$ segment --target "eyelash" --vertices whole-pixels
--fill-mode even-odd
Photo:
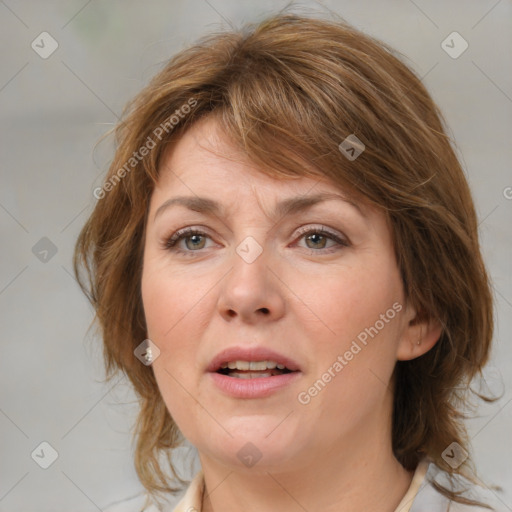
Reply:
[[[200,252],[202,250],[200,249],[196,251],[192,250],[182,250],[177,247],[178,243],[183,239],[196,235],[210,238],[208,234],[205,232],[195,228],[185,228],[185,229],[178,231],[163,241],[163,248],[166,250],[182,254],[190,255],[196,252]],[[314,234],[319,234],[335,242],[343,247],[347,247],[350,245],[348,241],[341,238],[339,236],[323,227],[315,228],[307,227],[309,228],[299,229],[299,237],[302,238],[307,235]],[[331,247],[326,249],[309,249],[310,254],[319,253],[332,253],[340,248]]]

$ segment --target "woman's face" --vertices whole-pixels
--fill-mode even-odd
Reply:
[[[366,442],[367,447],[390,437],[392,394],[390,381],[400,347],[409,342],[409,322],[415,313],[406,305],[389,229],[383,214],[348,200],[330,181],[307,178],[279,181],[259,173],[224,138],[213,119],[208,118],[190,128],[164,158],[159,182],[151,198],[145,243],[142,295],[149,337],[161,350],[152,367],[165,404],[183,434],[197,447],[203,463],[209,460],[237,469],[301,468],[321,453],[337,450],[342,454]]]

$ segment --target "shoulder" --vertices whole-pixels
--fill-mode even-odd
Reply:
[[[164,512],[159,508],[158,508],[148,495],[144,493],[142,493],[133,497],[119,501],[108,506],[102,512]]]
[[[182,512],[184,511],[189,512],[194,511],[199,512],[201,508],[202,495],[204,490],[204,480],[202,470],[199,470],[189,484],[185,491],[176,496],[171,496],[158,499],[147,492],[141,492],[130,498],[110,504],[103,512]]]
[[[195,503],[201,496],[198,492],[203,489],[199,485],[201,482],[202,472],[191,483],[187,489],[187,493],[179,493],[178,496],[169,496],[157,498],[147,492],[141,492],[134,496],[112,503],[102,510],[105,512],[173,512],[180,509],[175,508],[182,503],[184,498],[192,499]],[[179,500],[181,503],[176,504]]]
[[[488,512],[492,511],[499,512],[504,512],[506,509],[495,492],[481,484],[477,484],[466,478],[460,476],[452,477],[438,467],[434,464],[430,463],[423,482],[418,491],[409,512]],[[487,506],[465,504],[452,500],[437,490],[435,483],[450,491],[458,493],[462,498],[478,502]]]

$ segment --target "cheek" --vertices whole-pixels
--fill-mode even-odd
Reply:
[[[152,277],[143,276],[141,288],[144,310],[149,337],[158,344],[158,341],[162,341],[166,332],[172,327],[173,320],[177,313],[175,306],[177,302],[175,296],[174,287],[167,287],[163,281]]]
[[[394,260],[374,257],[362,259],[357,263],[332,273],[332,278],[328,279],[302,281],[298,294],[309,307],[302,320],[302,328],[307,334],[307,338],[314,342],[314,360],[305,385],[311,387],[303,389],[311,399],[312,408],[322,417],[335,410],[340,414],[364,415],[383,399],[396,362],[396,353],[403,326],[401,311],[403,312],[403,290],[400,275]]]
[[[295,280],[294,292],[306,306],[301,322],[317,330],[319,343],[331,347],[343,348],[344,344],[351,341],[360,333],[373,326],[378,322],[378,331],[393,331],[396,335],[396,330],[398,314],[392,304],[403,302],[402,283],[394,261],[386,261],[368,258],[355,264],[345,266],[327,274]],[[383,329],[381,315],[387,320]]]
[[[205,280],[196,280],[189,274],[170,272],[165,262],[161,263],[156,259],[147,258],[142,276],[141,291],[147,328],[147,336],[160,348],[160,355],[152,365],[157,382],[167,407],[175,419],[180,418],[184,403],[190,405],[190,397],[184,390],[196,389],[197,372],[189,370],[197,365],[197,343],[208,322],[203,313],[209,298],[207,294],[212,285]]]
[[[159,389],[167,409],[180,429],[186,431],[192,439],[195,431],[196,416],[197,412],[186,390],[194,389],[195,385],[191,380],[193,374],[189,371],[195,364],[195,350],[186,334],[190,335],[194,325],[190,321],[192,313],[190,304],[193,298],[189,299],[186,287],[181,287],[174,277],[171,283],[163,272],[145,272],[142,279],[141,290],[147,328],[147,336],[160,348],[160,356],[152,363],[152,369]]]
[[[142,299],[148,332],[148,337],[160,346],[165,349],[170,340],[175,340],[174,333],[180,330],[183,324],[188,323],[190,328],[190,321],[196,311],[194,307],[205,293],[201,284],[194,281],[192,277],[170,272],[164,262],[159,262],[157,258],[152,259],[148,258],[142,276],[141,289]]]

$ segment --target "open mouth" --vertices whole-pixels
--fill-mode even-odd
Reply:
[[[274,361],[229,361],[222,364],[216,372],[217,373],[234,378],[245,379],[249,379],[271,377],[290,373],[293,371]]]

